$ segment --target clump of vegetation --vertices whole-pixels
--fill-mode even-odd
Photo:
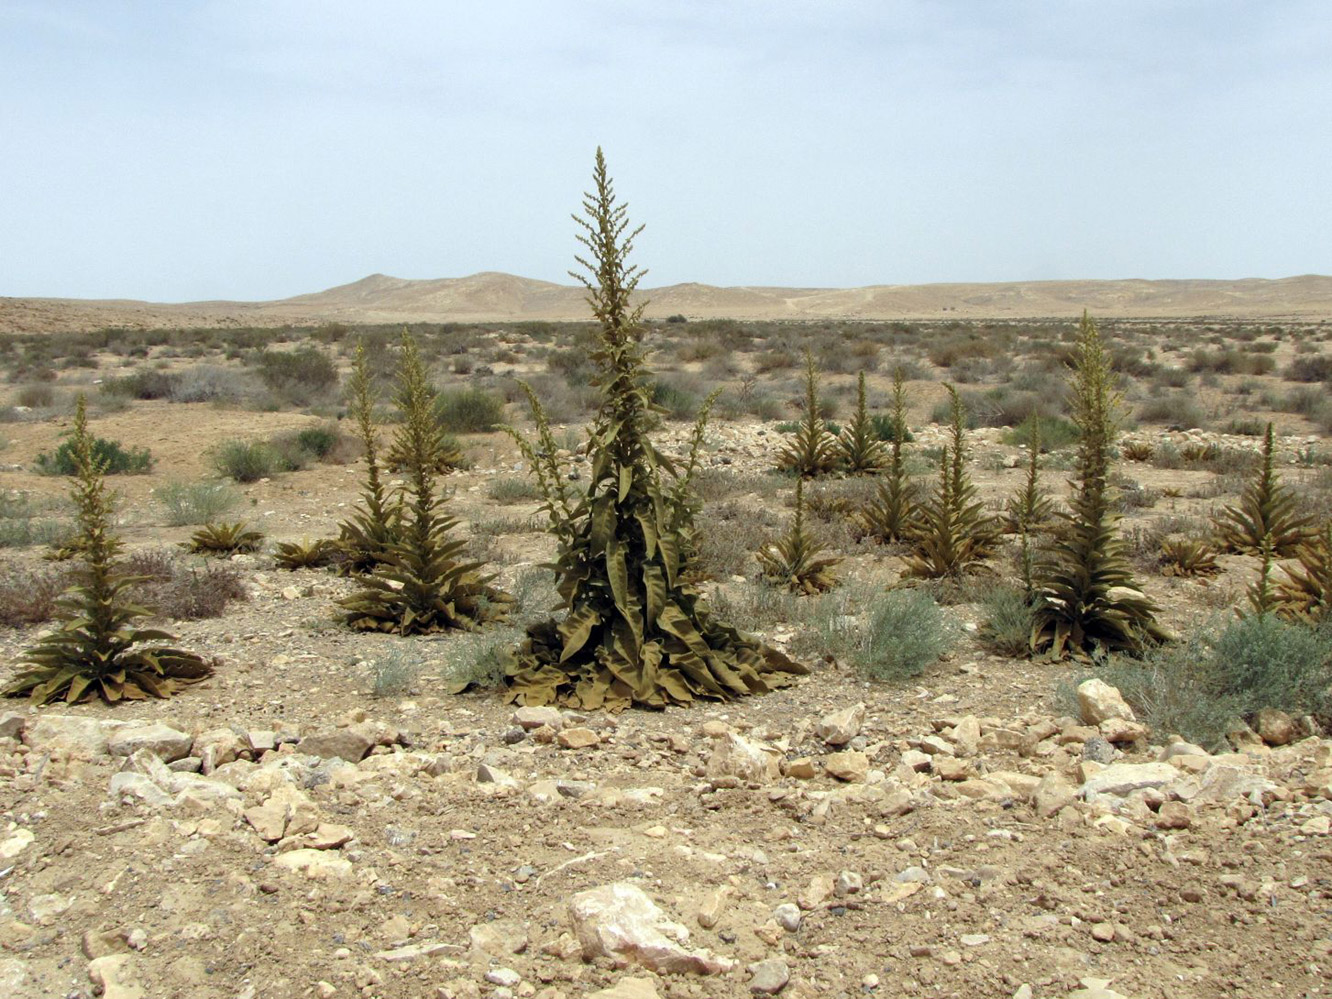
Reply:
[[[1276,558],[1294,557],[1311,537],[1311,518],[1298,512],[1298,499],[1280,480],[1273,468],[1274,437],[1272,424],[1268,422],[1264,439],[1261,465],[1255,477],[1246,485],[1238,506],[1226,506],[1215,522],[1219,540],[1226,550],[1248,554],[1259,554],[1266,538]]]
[[[890,591],[873,603],[869,610],[868,644],[859,657],[861,666],[872,679],[890,682],[902,682],[917,676],[946,653],[955,641],[956,634],[953,626],[933,597],[921,590]]]
[[[804,477],[817,477],[831,472],[837,465],[837,439],[829,430],[822,414],[818,394],[818,374],[812,351],[805,350],[805,397],[801,418],[796,427],[792,441],[783,449],[778,458],[778,468]]]
[[[189,540],[181,544],[188,552],[219,557],[226,557],[236,554],[257,552],[262,546],[264,536],[260,531],[252,529],[245,523],[237,521],[207,524],[192,534]]]
[[[984,602],[986,616],[979,632],[981,638],[996,654],[1013,657],[1024,655],[1029,652],[1034,612],[1031,593],[1006,584],[988,588]]]
[[[590,470],[586,493],[571,493],[548,420],[529,389],[537,443],[511,431],[542,490],[557,548],[553,566],[565,618],[534,623],[504,670],[510,699],[526,704],[563,703],[577,708],[618,710],[633,704],[654,708],[705,698],[724,700],[781,687],[806,668],[714,619],[698,590],[687,581],[695,555],[694,522],[698,504],[693,487],[710,399],[698,416],[683,469],[658,453],[648,436],[651,388],[642,345],[642,307],[629,304],[643,272],[628,261],[638,229],[630,229],[626,206],[617,202],[601,151],[597,150],[593,192],[585,197],[579,237],[591,258],[577,257],[587,274],[577,272],[600,330],[590,357],[601,399],[588,439]]]
[[[4,490],[0,492],[0,549],[53,543],[68,533],[68,525],[61,519],[49,515],[52,511],[46,501],[35,500],[28,493]]]
[[[481,389],[475,388],[442,391],[438,394],[434,410],[441,429],[450,434],[463,433],[486,433],[494,430],[503,422],[504,406],[503,400]]]
[[[1216,560],[1216,552],[1206,540],[1194,537],[1166,537],[1161,543],[1160,554],[1162,574],[1167,576],[1192,577],[1215,575],[1221,570]]]
[[[158,550],[148,550],[132,554],[126,559],[125,569],[137,579],[132,591],[134,601],[158,616],[176,620],[196,620],[220,617],[231,602],[249,599],[239,571],[235,567],[223,563],[209,562],[202,566],[183,566],[166,552]]]
[[[19,672],[2,692],[8,696],[26,695],[38,705],[60,699],[70,704],[97,695],[108,702],[169,696],[180,687],[204,679],[213,672],[214,664],[191,652],[160,644],[174,639],[163,631],[136,628],[133,623],[147,613],[127,600],[127,591],[136,581],[116,560],[122,544],[110,531],[112,506],[88,431],[85,400],[79,396],[70,443],[77,475],[72,491],[82,545],[83,562],[76,586],[60,601],[61,623],[22,656]]]
[[[859,475],[879,472],[886,465],[887,453],[867,410],[865,382],[865,374],[862,370],[858,375],[857,388],[857,404],[854,416],[837,439],[838,456],[841,465],[852,474]]]
[[[1103,678],[1117,686],[1142,719],[1156,731],[1175,732],[1209,749],[1224,746],[1226,733],[1236,718],[1250,718],[1263,708],[1276,708],[1296,715],[1311,714],[1325,726],[1332,716],[1332,629],[1284,621],[1271,614],[1252,614],[1205,626],[1182,641],[1150,649],[1142,660],[1116,661]]]
[[[355,433],[363,446],[367,468],[360,501],[348,519],[340,523],[338,543],[345,558],[343,568],[350,573],[368,573],[387,558],[389,551],[402,539],[402,496],[389,493],[382,481],[374,409],[376,401],[363,340],[358,340],[349,385],[349,408],[356,425]]]
[[[965,410],[956,389],[948,385],[951,401],[950,442],[941,449],[938,484],[933,494],[921,505],[919,529],[912,541],[913,549],[906,557],[904,576],[929,579],[958,578],[987,555],[994,543],[997,532],[995,523],[985,512],[966,467]]]
[[[1155,620],[1155,607],[1137,587],[1121,540],[1116,529],[1117,518],[1109,483],[1119,400],[1115,391],[1109,358],[1094,322],[1085,312],[1081,320],[1072,383],[1073,418],[1080,432],[1075,464],[1074,490],[1069,512],[1058,512],[1059,524],[1052,544],[1035,570],[1036,599],[1031,644],[1032,651],[1054,657],[1090,654],[1094,649],[1138,651],[1167,637]]]
[[[339,544],[334,539],[317,539],[313,541],[289,542],[279,542],[275,545],[274,558],[275,565],[279,568],[289,570],[325,568],[336,563],[342,554]]]
[[[797,479],[795,511],[787,532],[775,541],[764,545],[756,553],[765,577],[772,584],[784,587],[795,594],[808,594],[823,593],[838,584],[833,569],[842,559],[823,555],[824,547],[804,526],[804,512],[803,479]]]
[[[1026,601],[1030,602],[1034,596],[1035,537],[1049,528],[1054,512],[1053,502],[1040,484],[1040,464],[1041,434],[1039,422],[1032,422],[1028,429],[1028,455],[1026,474],[1023,485],[1007,502],[1007,528],[1019,537],[1019,570]]]
[[[232,439],[220,443],[211,451],[211,458],[214,468],[222,475],[239,483],[253,483],[284,470],[280,457],[269,443],[262,441]]]
[[[91,441],[93,458],[104,474],[146,474],[150,472],[154,463],[150,451],[145,448],[131,448],[127,450],[117,441],[95,437]],[[76,457],[73,452],[73,439],[67,439],[60,444],[53,453],[40,452],[35,459],[35,470],[42,475],[74,476],[78,474]]]
[[[866,537],[883,544],[907,540],[918,528],[918,509],[916,503],[916,487],[908,475],[903,454],[903,444],[911,439],[906,420],[906,399],[903,370],[899,366],[894,373],[893,401],[887,438],[891,443],[886,473],[878,485],[874,498],[852,517],[854,526]]]
[[[192,483],[173,481],[159,486],[154,493],[154,498],[163,509],[166,525],[171,526],[200,525],[217,521],[237,505],[240,499],[236,492],[223,482],[206,482]]]
[[[0,573],[0,626],[17,627],[35,624],[50,620],[57,608],[57,601],[68,585],[69,575],[63,568],[32,572],[24,572],[11,567]]]
[[[313,346],[304,346],[292,351],[264,350],[257,355],[259,375],[266,387],[285,403],[306,407],[334,390],[338,383],[338,373],[333,361],[324,352]]]
[[[407,480],[400,493],[400,533],[381,554],[370,573],[357,578],[357,591],[340,601],[345,622],[354,629],[413,634],[458,629],[470,630],[506,616],[511,598],[478,573],[481,564],[464,560],[465,542],[451,535],[458,521],[446,512],[436,478],[444,438],[434,414],[436,393],[429,383],[413,337],[403,330],[396,400],[400,421],[393,443],[402,461]]]
[[[1327,521],[1317,536],[1298,551],[1298,566],[1285,566],[1285,578],[1278,583],[1273,598],[1275,613],[1284,618],[1313,625],[1326,623],[1332,615],[1332,521]]]

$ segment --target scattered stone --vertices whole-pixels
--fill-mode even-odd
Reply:
[[[785,772],[788,777],[799,779],[811,779],[817,776],[818,770],[813,760],[807,756],[796,759],[790,760],[785,764]]]
[[[654,983],[651,979],[627,977],[608,988],[587,994],[587,999],[660,999]]]
[[[779,779],[781,754],[774,748],[727,731],[718,737],[707,764],[707,774],[711,777],[734,777],[740,780],[758,783],[768,783]]]
[[[954,747],[955,754],[960,757],[974,757],[978,751],[981,734],[979,721],[974,715],[967,715],[954,726],[950,736]]]
[[[577,893],[569,900],[569,914],[585,960],[607,957],[618,963],[636,963],[651,970],[672,973],[715,974],[733,969],[734,962],[705,950],[688,951],[680,945],[688,939],[688,929],[668,920],[652,900],[637,887],[621,882]]]
[[[863,782],[868,774],[869,762],[867,755],[859,751],[850,750],[830,754],[824,758],[825,770],[836,779],[850,783]]]
[[[4,840],[0,840],[0,860],[10,860],[17,857],[34,841],[35,835],[28,829],[21,828],[16,830]]]
[[[798,906],[790,902],[781,904],[774,908],[772,915],[776,922],[786,931],[793,933],[799,929],[803,916],[802,912]]]
[[[1122,745],[1134,743],[1145,743],[1150,734],[1150,729],[1145,725],[1139,722],[1120,718],[1111,718],[1101,722],[1098,728],[1101,736],[1110,743],[1116,745]]]
[[[932,756],[954,756],[954,746],[940,736],[929,736],[919,740],[919,751]]]
[[[837,897],[842,898],[861,892],[864,886],[863,878],[857,871],[843,870],[839,874],[834,885],[834,893]]]
[[[968,760],[952,757],[934,757],[933,764],[933,770],[943,780],[953,782],[964,781],[976,776],[975,766]]]
[[[931,756],[918,750],[907,750],[901,754],[901,764],[914,772],[929,772],[932,766]]]
[[[1167,801],[1160,806],[1155,822],[1156,826],[1163,829],[1188,829],[1192,824],[1192,814],[1188,805],[1181,801]]]
[[[326,759],[338,758],[350,763],[360,762],[378,742],[365,727],[358,725],[345,728],[311,734],[301,739],[299,746],[302,753]]]
[[[327,851],[310,848],[301,848],[277,855],[273,861],[274,865],[289,870],[298,871],[315,880],[346,877],[352,873],[352,865],[350,861],[336,854]]]
[[[755,994],[766,995],[774,995],[782,991],[790,981],[790,971],[787,962],[780,958],[772,958],[749,965],[750,979],[750,991]]]
[[[1092,924],[1090,932],[1093,939],[1102,942],[1108,943],[1113,941],[1115,937],[1115,930],[1113,924],[1106,922]]]
[[[1069,993],[1067,999],[1126,999],[1128,998],[1109,988],[1110,979],[1100,979],[1084,978],[1079,982],[1083,987]]]
[[[558,745],[567,749],[581,749],[588,748],[598,745],[601,740],[597,733],[587,727],[576,727],[560,730],[556,738]]]
[[[834,882],[831,876],[820,874],[813,877],[797,899],[797,903],[800,909],[808,911],[818,908],[834,893]]]
[[[501,967],[487,971],[484,976],[484,980],[488,983],[508,988],[516,987],[522,980],[522,976],[515,970]]]
[[[526,730],[530,730],[546,726],[558,731],[563,725],[562,713],[557,708],[549,706],[523,706],[516,709],[510,719],[512,723],[521,727]]]
[[[1088,725],[1097,726],[1107,719],[1114,718],[1136,721],[1136,717],[1118,689],[1099,679],[1095,678],[1085,681],[1076,688],[1082,721]]]
[[[1113,762],[1117,754],[1111,740],[1098,735],[1087,740],[1083,745],[1082,758],[1088,760],[1107,765]]]
[[[1242,767],[1219,763],[1215,763],[1204,772],[1193,801],[1225,803],[1241,798],[1253,800],[1277,790],[1276,784],[1260,775]]]
[[[139,983],[128,953],[101,957],[92,960],[88,966],[88,974],[93,983],[100,988],[102,999],[144,999],[146,993]]]
[[[1119,763],[1108,766],[1088,778],[1078,792],[1083,798],[1090,801],[1100,794],[1123,797],[1135,791],[1151,788],[1160,788],[1178,778],[1178,771],[1170,764],[1155,762],[1140,764]]]
[[[1255,720],[1255,728],[1260,738],[1270,746],[1285,746],[1295,740],[1297,733],[1297,726],[1294,718],[1285,712],[1272,708],[1265,708],[1258,711]]]
[[[319,813],[312,801],[301,791],[292,785],[283,783],[277,786],[262,805],[246,809],[243,814],[246,820],[262,838],[270,842],[277,842],[285,837],[296,836],[315,832],[320,823]]]
[[[26,719],[24,715],[13,711],[0,713],[0,738],[21,739],[25,727]]]
[[[816,736],[829,745],[842,747],[860,733],[866,714],[866,703],[859,703],[825,716],[819,721],[815,731]]]
[[[711,929],[717,925],[725,908],[731,892],[729,888],[723,887],[710,893],[700,906],[696,917],[700,928]]]
[[[960,942],[963,946],[971,948],[979,947],[989,943],[992,938],[987,934],[965,934],[960,937]]]
[[[519,782],[503,769],[483,761],[478,766],[475,780],[479,783],[488,783],[495,784],[505,787],[520,787]]]
[[[25,726],[23,733],[23,742],[34,750],[45,752],[61,750],[88,758],[94,758],[107,755],[109,733],[122,722],[103,722],[96,719],[54,714],[42,714]]]

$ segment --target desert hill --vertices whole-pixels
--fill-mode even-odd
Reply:
[[[1196,317],[1320,320],[1332,317],[1332,276],[1308,275],[1279,279],[1207,280],[1105,280],[872,286],[852,288],[719,287],[691,282],[646,290],[649,318],[681,314],[693,319],[728,318],[747,320],[858,320],[1070,317],[1086,309],[1106,318],[1173,318]],[[569,320],[588,316],[581,288],[491,271],[460,278],[413,280],[378,274],[319,292],[268,302],[213,301],[166,305],[132,300],[92,300],[41,298],[0,298],[0,333],[99,329],[105,327],[158,328],[164,327],[397,322]]]

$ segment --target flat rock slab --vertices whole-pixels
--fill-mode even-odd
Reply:
[[[648,896],[635,886],[621,882],[578,893],[570,899],[568,911],[585,960],[607,957],[620,964],[634,963],[658,972],[709,975],[727,971],[734,967],[734,962],[705,950],[690,951],[681,946],[689,937],[687,929],[680,924],[668,921],[663,913]]]
[[[114,730],[108,737],[107,748],[110,755],[116,757],[128,757],[140,750],[148,750],[167,764],[188,756],[194,740],[191,736],[159,721],[146,724],[128,723]]]
[[[1142,764],[1113,764],[1096,773],[1083,783],[1079,791],[1080,796],[1087,800],[1092,800],[1098,795],[1125,796],[1137,790],[1162,787],[1179,778],[1180,771],[1168,763],[1155,762]]]

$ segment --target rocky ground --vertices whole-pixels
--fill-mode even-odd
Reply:
[[[7,713],[0,720],[0,786],[6,806],[0,840],[0,981],[12,997],[441,997],[860,996],[864,995],[1150,997],[1324,995],[1332,952],[1332,742],[1304,736],[1300,720],[1272,714],[1235,752],[1217,756],[1150,732],[1098,681],[1080,687],[1080,716],[979,714],[998,664],[962,662],[914,692],[867,686],[835,671],[778,694],[721,707],[606,716],[504,706],[495,695],[415,699],[264,727],[206,709],[207,689],[164,703]]]

